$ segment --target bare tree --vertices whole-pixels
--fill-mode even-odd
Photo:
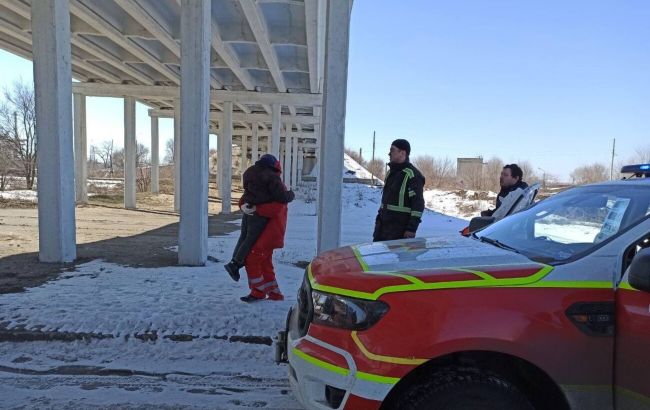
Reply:
[[[638,147],[635,149],[635,153],[632,159],[631,157],[630,163],[635,163],[633,164],[642,163],[650,163],[650,145],[646,145],[648,146]]]
[[[169,138],[166,142],[165,147],[165,156],[163,160],[165,164],[172,164],[174,161],[174,140]]]
[[[384,161],[380,159],[376,159],[368,162],[366,168],[374,177],[378,179],[383,180],[385,176],[386,165]]]
[[[104,141],[100,147],[96,147],[92,146],[91,149],[101,160],[105,169],[109,169],[111,175],[113,175],[114,170],[113,169],[113,140],[108,141]]]
[[[0,191],[4,191],[7,185],[8,175],[13,163],[13,156],[11,151],[7,145],[7,143],[4,139],[0,138]]]
[[[482,186],[486,189],[495,192],[499,192],[501,188],[500,187],[499,180],[500,174],[505,164],[499,157],[494,157],[485,162],[483,170],[483,182]]]
[[[139,167],[145,167],[150,165],[150,158],[149,156],[150,152],[149,148],[144,145],[140,143],[138,143],[136,149],[136,166]]]
[[[573,180],[574,184],[585,184],[609,180],[609,173],[608,169],[605,165],[598,163],[594,163],[594,164],[582,166],[575,169],[570,175]]]
[[[12,152],[24,175],[28,189],[32,189],[36,175],[37,147],[37,137],[35,133],[35,100],[33,87],[19,81],[15,81],[12,88],[4,89],[4,100],[0,106],[0,138],[5,142],[4,146]]]
[[[454,175],[454,169],[453,162],[448,157],[442,158],[435,158],[429,155],[425,155],[414,158],[413,163],[424,176],[425,178],[425,188],[441,188],[449,185]]]
[[[522,181],[523,180],[527,182],[530,183],[540,182],[540,178],[536,174],[534,167],[528,160],[518,161],[517,165],[522,169],[523,175]]]

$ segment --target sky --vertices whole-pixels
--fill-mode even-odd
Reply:
[[[397,137],[411,141],[412,156],[425,155],[450,158],[480,156],[486,159],[496,156],[509,163],[528,160],[540,174],[544,172],[566,181],[575,167],[595,162],[610,165],[613,139],[616,138],[616,164],[628,162],[638,149],[650,146],[650,25],[650,2],[643,0],[604,1],[582,0],[563,1],[475,0],[444,1],[412,0],[397,3],[387,0],[356,0],[353,7],[350,46],[346,127],[346,146],[355,150],[362,148],[364,157],[371,158],[372,136],[376,130],[376,156],[386,160],[390,142]],[[87,102],[89,146],[114,136],[116,145],[122,145],[122,102],[117,99],[92,98]],[[0,50],[1,87],[17,78],[32,80],[31,63]],[[144,106],[137,104],[136,135],[139,142],[149,145],[149,120]],[[164,118],[160,123],[161,159],[164,155],[165,141],[173,136],[172,121]]]

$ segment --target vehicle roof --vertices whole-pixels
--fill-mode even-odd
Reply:
[[[608,181],[597,183],[586,185],[585,186],[593,187],[596,186],[637,186],[650,187],[650,178],[631,178],[629,179]]]

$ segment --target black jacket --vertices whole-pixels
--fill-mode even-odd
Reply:
[[[392,240],[403,238],[405,231],[416,232],[419,225],[424,207],[423,189],[425,182],[424,176],[409,161],[401,164],[389,164],[390,169],[386,177],[382,195],[382,203],[377,216],[375,230],[372,238],[376,241]]]
[[[242,202],[254,205],[273,202],[288,203],[294,199],[294,195],[293,191],[288,191],[280,178],[280,173],[273,168],[259,164],[255,164],[247,169],[243,175],[243,179],[244,193],[242,197]]]

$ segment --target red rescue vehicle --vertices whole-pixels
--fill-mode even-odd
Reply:
[[[281,332],[276,352],[280,361],[288,361],[290,381],[295,395],[309,409],[650,409],[650,177],[573,188],[538,203],[467,237],[418,238],[345,247],[319,255],[307,269],[297,302],[288,315],[286,332]]]

